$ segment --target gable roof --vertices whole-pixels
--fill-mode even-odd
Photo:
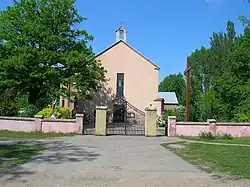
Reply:
[[[117,42],[107,48],[101,52],[96,55],[95,57],[97,57],[103,54],[120,43],[123,43],[124,44],[135,52],[151,64],[155,67],[155,69],[159,70],[160,69],[159,66],[158,66],[151,61],[136,50],[128,44],[122,40],[121,40]]]
[[[178,101],[177,97],[175,93],[176,92],[158,92],[158,96],[159,98],[163,98],[165,100],[164,103],[167,104],[179,104]]]

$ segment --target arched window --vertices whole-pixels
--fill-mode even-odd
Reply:
[[[123,97],[124,95],[124,73],[117,73],[117,89],[116,93],[117,91],[117,96],[119,97]]]
[[[124,30],[120,30],[119,33],[120,40],[124,40]]]

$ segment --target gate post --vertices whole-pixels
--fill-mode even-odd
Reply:
[[[96,136],[106,136],[106,123],[107,119],[106,121],[107,115],[107,106],[96,106],[96,123],[95,121]]]
[[[77,113],[76,116],[76,125],[78,128],[76,129],[78,129],[76,133],[79,134],[84,134],[83,131],[84,129],[83,124],[84,126],[83,122],[84,114],[81,114]]]
[[[156,136],[156,127],[157,113],[157,109],[153,107],[152,106],[151,104],[149,108],[148,106],[145,110],[145,136]]]
[[[209,125],[209,132],[214,133],[212,134],[216,134],[216,120],[214,119],[208,119],[207,121]]]
[[[167,129],[168,127],[168,136],[172,137],[170,136],[176,136],[176,116],[168,116]]]

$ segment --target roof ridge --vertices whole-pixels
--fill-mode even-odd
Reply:
[[[116,42],[99,53],[94,57],[97,57],[108,51],[108,50],[112,48],[118,44],[120,43],[124,43],[126,45],[131,49],[134,51],[143,58],[154,66],[156,66],[154,67],[158,70],[160,69],[159,66],[154,63],[146,57],[143,55],[137,50],[127,43],[122,40],[120,40]]]

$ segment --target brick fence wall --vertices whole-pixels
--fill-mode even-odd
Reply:
[[[46,133],[50,132],[65,133],[71,133],[82,134],[83,128],[83,115],[79,114],[77,114],[75,119],[49,119],[33,118],[13,117],[4,117],[0,116],[0,130],[18,131],[27,132],[42,132]]]
[[[204,131],[209,132],[221,134],[226,134],[224,133],[230,134],[235,137],[250,137],[250,123],[244,123],[220,122],[216,122],[216,120],[212,119],[207,120],[207,122],[177,122],[175,116],[169,116],[168,119],[168,136],[199,136],[199,133]]]

